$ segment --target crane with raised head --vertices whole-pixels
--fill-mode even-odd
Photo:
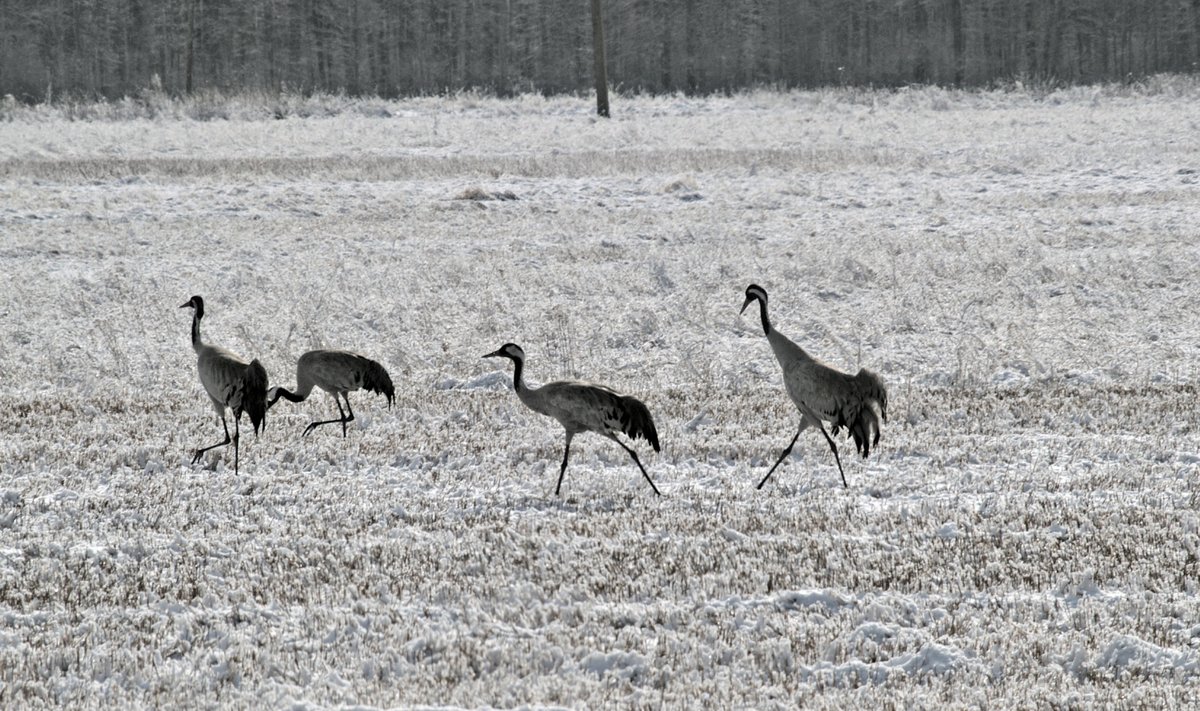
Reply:
[[[247,362],[241,357],[223,348],[206,343],[201,339],[200,324],[205,312],[203,299],[197,294],[179,308],[193,308],[191,335],[192,346],[196,353],[200,380],[222,424],[225,436],[223,441],[197,450],[192,460],[193,465],[199,461],[205,452],[233,443],[235,455],[235,474],[238,470],[240,427],[240,418],[243,412],[249,415],[256,437],[261,427],[265,429],[266,401],[268,377],[265,369],[257,359]],[[228,430],[225,413],[226,409],[232,410],[235,420],[235,430],[232,438]]]
[[[812,425],[821,431],[833,452],[844,486],[848,486],[835,442],[823,426],[823,421],[831,422],[833,434],[838,434],[843,427],[847,429],[862,457],[867,458],[871,447],[878,444],[880,437],[880,420],[887,422],[887,390],[879,376],[863,368],[853,375],[841,372],[819,362],[798,345],[771,327],[767,312],[768,293],[760,286],[752,283],[746,290],[742,313],[756,300],[759,304],[762,327],[783,374],[785,389],[800,413],[801,419],[797,433],[757,487],[761,489],[774,471],[791,452],[801,433]]]

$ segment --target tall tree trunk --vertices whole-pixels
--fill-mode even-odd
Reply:
[[[1191,67],[1193,71],[1200,66],[1197,62],[1200,62],[1200,0],[1192,0],[1191,8],[1193,24],[1194,28],[1192,34],[1192,49],[1190,59]]]
[[[591,0],[591,7],[593,38],[594,68],[594,76],[597,99],[597,111],[598,115],[606,118],[610,116],[607,83],[603,28],[602,23],[601,0]]]
[[[690,95],[694,94],[698,91],[697,66],[698,61],[697,36],[699,31],[697,13],[694,7],[695,0],[685,0],[685,92]]]
[[[669,14],[665,13],[657,19],[661,22],[661,47],[660,62],[661,66],[660,91],[669,92],[673,89],[671,72],[672,64],[672,54],[671,49],[672,35],[671,30],[672,24]]]
[[[195,28],[195,18],[196,4],[199,0],[190,0],[188,7],[187,41],[186,45],[185,68],[185,93],[190,96],[193,92],[194,46]]]
[[[962,86],[965,78],[965,42],[963,22],[962,0],[951,0],[950,6],[954,69],[954,82],[956,86]]]

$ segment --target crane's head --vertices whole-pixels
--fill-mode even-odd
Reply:
[[[747,288],[745,293],[746,297],[745,301],[741,309],[742,314],[745,310],[753,301],[758,300],[765,306],[767,303],[767,293],[762,287],[755,284],[750,284]]]
[[[506,343],[497,350],[484,355],[485,358],[492,357],[504,357],[509,358],[518,363],[523,362],[525,355],[520,346],[512,343]]]
[[[201,296],[195,295],[187,302],[181,305],[180,308],[185,308],[190,307],[195,309],[196,315],[198,317],[202,317],[204,313],[204,302]]]

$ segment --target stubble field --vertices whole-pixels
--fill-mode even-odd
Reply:
[[[1142,86],[970,93],[944,91],[755,93],[727,98],[619,98],[611,121],[593,119],[586,99],[454,97],[391,102],[322,97],[279,105],[260,100],[0,109],[0,616],[0,705],[7,707],[796,707],[1186,707],[1200,702],[1200,437],[1196,425],[1200,240],[1200,83],[1168,76]],[[197,376],[185,300],[206,298],[205,339],[265,363],[272,383],[292,387],[296,357],[312,347],[354,348],[384,363],[397,385],[397,405],[352,393],[357,418],[345,439],[332,427],[302,438],[305,424],[336,412],[328,395],[275,406],[260,437],[244,436],[240,472],[223,449],[190,466],[191,452],[222,435]],[[825,441],[810,429],[764,490],[754,490],[799,423],[756,318],[737,314],[751,281],[769,290],[773,325],[833,367],[874,369],[888,382],[890,422],[869,461],[841,445],[849,488],[843,489]],[[655,416],[664,451],[635,445],[664,496],[656,499],[623,450],[591,434],[576,438],[561,497],[553,496],[564,432],[517,402],[506,363],[480,358],[509,340],[525,347],[529,382],[579,376],[641,397]]]

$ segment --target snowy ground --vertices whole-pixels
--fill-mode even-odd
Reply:
[[[98,707],[258,706],[885,707],[1181,707],[1200,702],[1200,521],[1197,516],[1200,214],[1200,84],[1170,81],[1156,89],[960,94],[935,90],[759,94],[723,99],[619,99],[612,121],[595,121],[585,100],[456,98],[344,104],[311,117],[272,120],[240,106],[226,119],[197,121],[183,115],[80,121],[8,105],[0,134],[0,535],[0,705]],[[329,428],[302,439],[304,424],[335,411],[327,395],[272,409],[263,437],[245,437],[240,475],[221,450],[190,467],[192,449],[221,437],[197,378],[183,303],[194,293],[207,298],[206,339],[264,361],[274,383],[292,385],[295,358],[309,347],[353,347],[383,361],[397,383],[397,408],[359,394],[349,438]],[[876,457],[858,461],[844,444],[847,491],[820,436],[810,430],[763,491],[753,489],[798,423],[756,319],[737,315],[751,280],[769,289],[774,325],[836,368],[872,367],[889,382],[891,419]],[[523,409],[511,391],[508,364],[479,357],[509,340],[525,346],[530,381],[583,376],[643,397],[657,420],[664,452],[637,446],[664,496],[656,499],[622,450],[592,435],[577,439],[561,498],[553,496],[562,428]],[[517,200],[457,199],[511,191]]]

